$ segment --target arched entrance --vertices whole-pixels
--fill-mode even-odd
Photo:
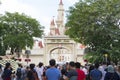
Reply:
[[[50,59],[55,59],[57,63],[62,63],[60,62],[64,63],[62,62],[67,62],[71,61],[71,51],[63,47],[57,47],[53,49],[50,51]]]

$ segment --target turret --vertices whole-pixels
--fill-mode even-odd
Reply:
[[[56,22],[57,26],[60,31],[60,34],[64,34],[64,13],[63,2],[64,1],[60,0],[58,9],[58,13]]]
[[[50,24],[50,34],[48,35],[55,35],[55,28],[56,30],[54,19],[54,17]]]

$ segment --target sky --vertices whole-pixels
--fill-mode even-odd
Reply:
[[[33,18],[34,18],[39,21],[42,26],[45,26],[45,33],[48,33],[49,32],[50,22],[53,18],[54,15],[55,19],[57,18],[57,13],[58,5],[60,0],[0,0],[2,4],[0,6],[0,14],[4,14],[6,12],[4,11],[13,12],[11,13],[16,12],[23,13],[27,15],[32,17]],[[63,0],[64,8],[66,10],[68,10],[70,6],[72,6],[79,0]],[[65,19],[66,21],[66,16]]]

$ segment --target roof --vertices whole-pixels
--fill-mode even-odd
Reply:
[[[50,24],[51,25],[55,25],[54,19],[53,19]]]

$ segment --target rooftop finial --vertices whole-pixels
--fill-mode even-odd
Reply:
[[[63,4],[62,0],[60,0],[60,5],[64,5]]]
[[[53,20],[51,21],[51,25],[55,25],[54,21],[54,17],[53,15]]]

